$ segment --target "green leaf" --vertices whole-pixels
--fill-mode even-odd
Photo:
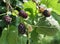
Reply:
[[[20,35],[19,37],[18,35],[18,44],[26,44],[27,42],[27,37],[25,36]]]
[[[5,13],[7,11],[5,6],[0,6],[0,14]]]
[[[30,12],[32,14],[30,15],[35,15],[36,8],[36,4],[34,2],[30,1],[26,2],[23,4],[25,10]]]
[[[38,38],[39,40],[38,35],[38,34],[35,29],[34,29],[31,34],[31,44],[38,44]]]
[[[41,18],[38,23],[37,22],[38,27],[36,27],[37,34],[38,33],[46,35],[51,36],[55,34],[57,34],[55,33],[59,30],[55,28],[57,27],[55,27],[51,26],[48,21],[47,22],[45,18]]]
[[[38,31],[36,32],[42,34],[46,35],[51,36],[55,35],[58,31],[58,29],[51,27],[53,28],[49,28],[48,26],[46,27],[37,27],[36,31]]]
[[[18,33],[17,32],[17,27],[15,26],[10,26],[9,28],[9,32],[7,37],[8,43],[9,44],[17,44]]]
[[[0,39],[0,44],[8,44],[7,40],[8,30],[7,28],[4,28],[2,32],[2,35]]]
[[[58,0],[42,0],[42,3],[46,5],[47,7],[52,8],[54,12],[56,12],[59,16],[60,14],[60,3],[58,3]],[[45,1],[45,2],[44,3],[44,1]]]
[[[60,6],[60,3],[59,5],[58,0],[51,0],[53,1],[49,0],[50,2],[49,1],[49,6],[47,7],[52,7],[53,11],[55,11],[59,16],[60,14],[60,8],[59,10]]]
[[[58,20],[59,25],[60,23],[60,15],[56,14],[58,13],[53,12],[51,13],[53,17],[54,17],[57,22]]]
[[[14,7],[16,6],[17,0],[10,0],[11,5]]]

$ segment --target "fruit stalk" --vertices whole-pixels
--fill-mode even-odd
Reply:
[[[7,41],[8,43],[8,39],[9,31],[9,26],[8,24],[7,31],[8,31],[7,34],[6,39],[7,37]]]
[[[27,38],[27,44],[30,44],[30,35],[28,29],[27,31],[27,36],[28,40]]]
[[[9,8],[10,0],[5,0],[6,2],[7,11],[9,11]]]

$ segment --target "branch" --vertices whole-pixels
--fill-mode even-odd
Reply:
[[[5,13],[1,14],[0,15],[1,16],[7,14]]]

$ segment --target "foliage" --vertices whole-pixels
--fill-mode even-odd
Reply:
[[[0,44],[55,44],[56,41],[58,42],[56,44],[59,44],[60,42],[59,43],[60,38],[60,34],[59,36],[60,31],[54,26],[51,25],[46,19],[46,17],[45,17],[41,14],[36,6],[36,2],[35,4],[32,0],[28,0],[28,2],[24,2],[21,0],[9,0],[7,1],[10,3],[4,2],[8,0],[3,1],[5,0],[1,0],[0,3]],[[43,4],[48,8],[52,8],[51,17],[52,15],[54,19],[60,24],[60,3],[58,3],[58,0],[51,0],[53,1],[49,0],[38,0],[40,1],[39,4]],[[25,32],[26,31],[27,32],[23,34],[19,33],[18,29],[18,25],[21,23],[25,24],[26,28]],[[12,19],[11,23],[10,24],[6,24],[3,17],[6,16],[6,15],[11,17]],[[30,31],[31,30],[33,31],[29,32],[28,27],[27,29],[28,25],[31,25]],[[25,15],[27,14],[28,17],[25,18],[20,15],[26,16]],[[23,10],[24,12],[23,11],[21,15],[20,10]],[[23,29],[23,26],[20,27]]]

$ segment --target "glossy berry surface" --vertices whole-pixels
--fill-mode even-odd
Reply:
[[[18,34],[24,34],[26,32],[26,28],[24,24],[22,23],[21,22],[18,26]]]
[[[4,16],[4,21],[8,24],[10,24],[12,20],[13,19],[9,16]]]
[[[50,14],[48,10],[43,10],[45,11],[41,13],[46,17],[50,17]]]
[[[20,16],[24,18],[28,18],[26,17],[28,16],[26,12],[22,10],[20,10],[19,15]]]

